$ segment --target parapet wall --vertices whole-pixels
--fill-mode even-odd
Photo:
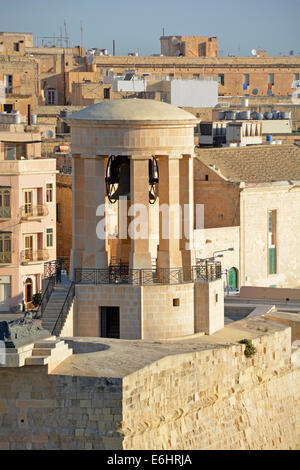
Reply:
[[[253,342],[258,352],[251,358],[247,358],[243,353],[245,345],[237,345],[176,356],[169,356],[123,379],[123,429],[125,437],[123,444],[124,449],[291,449],[295,449],[299,443],[299,432],[296,428],[299,417],[296,413],[299,408],[300,388],[299,369],[293,369],[290,364],[290,328],[260,337]]]
[[[29,366],[17,368],[1,368],[0,373],[0,450],[29,449],[100,449],[122,449],[122,437],[117,430],[120,426],[121,414],[122,380],[117,378],[78,377],[53,375],[47,375],[45,367],[37,366]]]
[[[109,450],[170,449],[252,449],[299,449],[300,399],[300,369],[299,359],[291,365],[291,329],[262,318],[240,322],[240,327],[248,335],[260,336],[252,341],[258,352],[248,359],[244,354],[245,346],[240,344],[214,344],[204,341],[202,350],[195,344],[197,351],[166,356],[124,377],[75,376],[83,370],[65,367],[65,373],[48,375],[44,366],[29,366],[0,369],[0,449],[104,449]],[[99,374],[103,357],[101,351],[95,364],[95,375]],[[84,354],[87,365],[89,361],[89,354]]]

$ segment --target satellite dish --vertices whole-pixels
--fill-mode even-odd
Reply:
[[[53,131],[50,130],[46,130],[44,133],[45,138],[53,138]]]
[[[258,89],[256,88],[252,90],[252,94],[255,95],[259,94],[258,93]]]
[[[251,52],[251,53],[253,56],[257,56],[257,52],[256,49],[252,49]]]

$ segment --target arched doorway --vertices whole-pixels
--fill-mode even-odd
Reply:
[[[238,288],[238,272],[236,268],[232,267],[228,272],[228,288],[232,290],[237,290]]]
[[[28,277],[25,282],[25,291],[24,299],[26,307],[27,309],[28,304],[32,302],[33,288],[33,286],[32,279]]]

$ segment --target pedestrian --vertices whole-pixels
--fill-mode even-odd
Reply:
[[[56,283],[61,283],[61,265],[59,261],[56,264]]]

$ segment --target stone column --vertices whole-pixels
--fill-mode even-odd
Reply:
[[[83,255],[83,267],[100,268],[108,268],[108,258],[106,248],[105,211],[105,160],[104,156],[96,156],[94,157],[84,157],[85,162],[84,169],[84,182],[85,186],[84,195],[85,217],[84,223],[85,243],[85,249]],[[97,215],[97,208],[102,204],[102,212]],[[102,230],[99,229],[102,224]],[[102,238],[98,237],[102,234]],[[98,234],[97,232],[98,225]]]
[[[180,202],[182,213],[182,237],[180,241],[180,247],[182,258],[182,266],[189,268],[195,265],[195,255],[193,247],[194,231],[194,201],[193,190],[194,192],[193,183],[193,155],[183,155],[183,157],[180,161]]]
[[[129,236],[131,236],[130,267],[132,269],[152,269],[149,239],[149,157],[132,156],[130,160],[130,192],[131,196],[130,201],[130,210],[131,220],[129,228]]]
[[[85,246],[84,227],[84,219],[85,215],[84,206],[84,161],[79,154],[73,154],[72,167],[72,242],[70,270],[70,278],[74,280],[74,269],[82,267],[82,257]]]
[[[179,173],[179,162],[182,157],[170,155],[168,156],[159,156],[159,203],[160,207],[159,222],[159,242],[157,258],[157,268],[173,268],[182,266],[182,262],[180,250],[181,222],[180,212]]]

